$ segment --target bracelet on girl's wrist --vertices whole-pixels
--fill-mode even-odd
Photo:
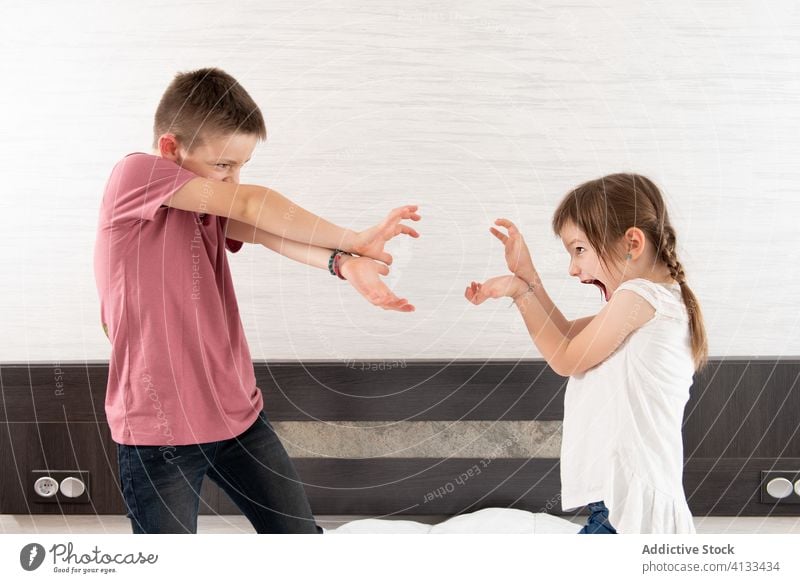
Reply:
[[[523,297],[529,293],[535,293],[535,286],[533,282],[525,282],[525,280],[521,280],[527,284],[527,289],[521,293],[515,296],[512,296],[512,301],[509,307],[511,307],[515,304],[517,300]]]

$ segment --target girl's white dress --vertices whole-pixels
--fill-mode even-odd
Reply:
[[[624,282],[614,291],[632,290],[647,300],[656,309],[654,318],[629,335],[609,358],[582,374],[570,377],[566,391],[561,458],[562,508],[567,511],[601,499],[609,509],[609,522],[619,533],[696,533],[682,484],[683,457],[682,420],[694,373],[688,317],[678,284],[660,284],[638,278]]]

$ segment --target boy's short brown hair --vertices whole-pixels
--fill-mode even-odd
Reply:
[[[173,133],[184,148],[190,151],[202,144],[204,137],[229,135],[235,132],[254,135],[260,140],[265,140],[267,135],[264,120],[260,110],[248,93],[232,76],[220,69],[211,67],[177,74],[165,91],[155,112],[153,148],[157,150],[159,137],[165,133]]]

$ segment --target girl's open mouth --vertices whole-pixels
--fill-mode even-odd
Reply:
[[[592,284],[596,286],[600,289],[602,293],[602,297],[607,301],[609,301],[608,293],[606,288],[604,284],[599,280],[593,279],[588,280],[581,282],[587,284]]]

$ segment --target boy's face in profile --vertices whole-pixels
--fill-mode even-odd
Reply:
[[[242,166],[250,160],[257,143],[257,137],[250,134],[241,134],[236,133],[221,136],[203,135],[201,144],[196,146],[190,153],[172,134],[163,134],[159,140],[159,150],[158,155],[173,161],[201,177],[233,183],[239,183],[239,177]]]

